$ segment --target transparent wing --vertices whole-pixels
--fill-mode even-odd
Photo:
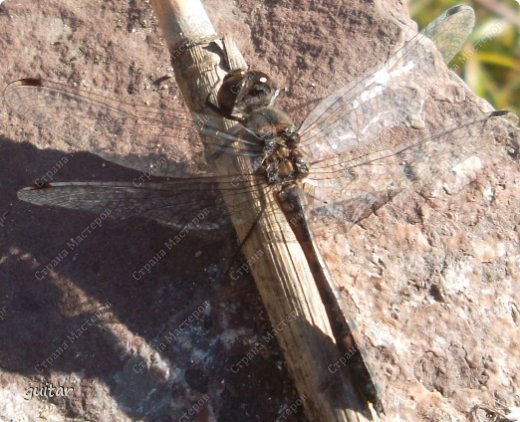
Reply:
[[[447,194],[452,195],[457,193],[471,182],[479,171],[489,165],[487,152],[480,141],[493,120],[499,118],[506,118],[511,127],[516,127],[518,120],[514,114],[501,111],[496,111],[475,119],[459,122],[454,117],[451,122],[445,117],[446,128],[438,132],[428,134],[428,130],[402,127],[387,132],[374,142],[329,158],[311,163],[311,170],[304,187],[304,197],[308,221],[313,231],[318,232],[324,228],[339,233],[344,232],[352,225],[365,218],[394,198],[401,192],[408,189],[413,189],[425,197],[437,197]]]
[[[195,179],[186,179],[182,178],[164,182],[144,183],[110,182],[76,182],[54,183],[24,188],[18,192],[19,199],[38,205],[46,205],[87,211],[100,215],[117,219],[124,219],[130,217],[141,217],[180,229],[185,228],[196,230],[209,230],[218,229],[228,224],[227,218],[231,212],[236,215],[249,206],[241,198],[245,190],[267,191],[260,181],[255,187],[248,184],[243,177],[233,177],[203,177]],[[231,199],[233,204],[227,206],[222,199]]]
[[[414,127],[424,127],[423,118],[425,103],[435,82],[439,77],[438,73],[444,71],[444,65],[435,52],[429,37],[434,39],[439,50],[443,52],[445,60],[450,60],[461,47],[473,28],[474,18],[474,11],[469,6],[457,6],[450,9],[430,24],[422,33],[417,35],[399,50],[383,65],[375,71],[356,80],[327,98],[314,109],[306,119],[301,128],[301,140],[303,152],[314,159],[322,159],[344,152],[380,138],[381,133],[399,125]]]
[[[469,6],[461,5],[457,5],[449,9],[438,17],[427,26],[421,33],[431,39],[441,53],[445,62],[448,63],[454,58],[461,49],[464,43],[471,33],[475,23],[475,16],[474,12]]]
[[[62,142],[53,147],[67,152],[88,151],[112,162],[157,176],[201,175],[206,172],[206,162],[200,157],[203,157],[198,131],[212,136],[210,142],[214,142],[219,151],[230,153],[252,155],[258,151],[257,144],[245,141],[230,133],[220,131],[217,120],[205,115],[191,115],[182,109],[154,108],[121,102],[95,93],[67,86],[57,82],[38,79],[23,79],[10,84],[3,93],[7,103],[21,118],[32,120],[36,125],[52,134],[53,142]],[[238,142],[238,151],[231,148],[231,142]],[[198,167],[194,169],[193,163],[198,163]]]

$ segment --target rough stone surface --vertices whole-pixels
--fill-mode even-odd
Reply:
[[[131,180],[141,174],[104,161],[84,150],[69,156],[59,138],[9,114],[3,102],[0,106],[0,420],[31,421],[43,416],[49,420],[274,420],[286,407],[299,402],[275,340],[265,341],[272,332],[250,276],[244,275],[235,280],[218,275],[228,267],[237,247],[231,230],[209,239],[190,233],[144,276],[136,280],[131,274],[158,255],[166,241],[179,233],[139,219],[123,222],[106,221],[74,248],[67,243],[93,221],[91,214],[32,206],[16,200],[16,191],[51,171],[53,180]],[[455,177],[450,172],[420,188],[414,185],[349,231],[319,240],[326,262],[344,294],[344,302],[385,406],[387,420],[454,420],[485,419],[484,407],[518,406],[519,383],[520,265],[519,241],[520,175],[514,135],[501,126],[491,127]],[[0,6],[0,90],[9,82],[24,77],[44,77],[104,92],[122,100],[175,107],[179,102],[169,59],[150,7],[145,1],[37,1],[29,3],[7,1]],[[251,65],[272,75],[285,90],[279,101],[299,124],[317,100],[381,62],[415,30],[400,2],[286,1],[238,2],[212,0],[206,3],[219,31],[235,33]],[[461,88],[457,79],[440,70],[436,94],[427,109],[431,127],[441,127],[444,113],[469,118],[489,107]],[[27,399],[31,388],[49,385],[73,388],[69,396]],[[302,408],[298,404],[296,413],[283,420],[302,420]],[[42,268],[53,261],[56,265],[42,277]],[[165,75],[171,79],[153,84]]]

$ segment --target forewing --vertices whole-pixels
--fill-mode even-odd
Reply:
[[[39,127],[48,133],[52,139],[52,147],[66,152],[87,151],[120,165],[158,176],[200,175],[207,172],[207,164],[203,157],[202,145],[199,136],[199,131],[211,137],[207,143],[215,143],[220,152],[237,154],[250,152],[250,144],[229,133],[219,130],[218,119],[203,115],[191,115],[181,107],[175,109],[155,108],[122,102],[96,93],[72,87],[56,82],[38,79],[23,79],[10,84],[3,94],[8,105],[23,119],[31,120]],[[238,141],[238,151],[231,148],[231,143]]]
[[[441,53],[445,62],[448,63],[457,55],[466,39],[471,35],[475,22],[475,16],[474,12],[470,7],[463,5],[459,5],[450,8],[429,24],[421,33],[431,39]]]
[[[448,61],[460,49],[473,27],[474,13],[472,9],[466,6],[455,6],[442,15],[400,49],[383,65],[371,73],[356,80],[327,98],[311,112],[301,127],[301,135],[302,149],[308,156],[318,160],[353,149],[381,138],[381,134],[397,126],[424,127],[424,107],[440,71],[445,68],[432,45],[430,37],[438,43],[437,47]]]

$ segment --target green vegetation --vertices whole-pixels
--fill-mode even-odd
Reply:
[[[508,109],[520,114],[520,5],[514,0],[481,0],[481,3],[471,2],[465,2],[476,11],[476,25],[472,35],[463,51],[452,61],[450,66],[466,81],[473,91],[490,102],[496,109]],[[450,7],[460,2],[450,0],[411,0],[410,9],[413,17],[422,29],[431,20]],[[500,14],[490,10],[500,10]]]

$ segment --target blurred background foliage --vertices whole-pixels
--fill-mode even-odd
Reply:
[[[509,109],[520,115],[520,0],[481,0],[464,2],[476,11],[476,23],[475,28],[465,47],[457,57],[451,62],[450,67],[462,77],[476,94],[486,99],[497,109]],[[460,4],[460,0],[411,0],[409,6],[413,18],[422,29],[432,20],[453,5]]]

